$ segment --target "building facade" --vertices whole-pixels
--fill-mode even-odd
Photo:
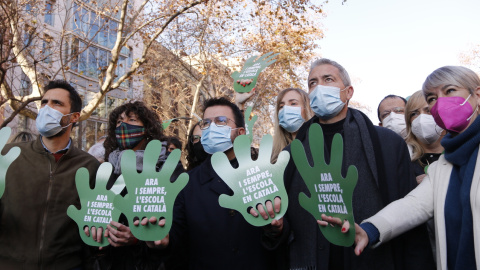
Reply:
[[[117,38],[117,31],[120,21],[120,13],[117,8],[122,2],[83,0],[34,1],[25,2],[23,14],[25,18],[21,26],[23,43],[29,59],[36,63],[35,68],[41,85],[52,79],[63,79],[69,81],[77,90],[81,96],[85,107],[100,90],[100,82],[105,76],[106,69],[112,58],[111,52]],[[134,76],[121,84],[118,88],[108,92],[88,119],[80,122],[73,132],[74,144],[87,151],[106,131],[108,115],[116,107],[132,99],[143,99],[143,85],[138,77]],[[115,70],[115,81],[131,67],[133,59],[141,55],[143,48],[141,40],[133,38],[121,50]],[[25,96],[32,93],[32,87],[30,78],[20,66],[10,69],[6,78],[17,96]],[[12,127],[12,134],[22,131],[36,132],[35,121],[19,114],[8,126]],[[7,105],[3,112],[4,120],[13,112]],[[33,103],[27,107],[36,112],[38,108]],[[129,8],[135,7],[133,0]]]

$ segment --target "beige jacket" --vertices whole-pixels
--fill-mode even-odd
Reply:
[[[451,172],[453,166],[442,155],[437,162],[430,165],[426,176],[420,185],[403,198],[392,203],[387,206],[374,216],[363,222],[369,222],[376,226],[380,233],[380,241],[376,246],[393,238],[425,222],[434,215],[436,238],[436,247],[437,269],[447,269],[447,259],[444,206]],[[476,268],[480,270],[480,154],[477,158],[476,167],[473,177],[470,195],[470,199],[473,218],[474,241],[476,264]]]

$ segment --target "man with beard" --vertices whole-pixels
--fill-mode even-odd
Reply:
[[[45,93],[41,101],[41,106],[36,121],[36,125],[40,134],[35,141],[10,144],[4,147],[2,154],[6,154],[14,145],[21,149],[20,155],[10,166],[7,170],[5,192],[0,202],[0,269],[83,269],[86,263],[85,256],[87,251],[80,237],[76,223],[67,216],[67,209],[71,204],[80,207],[80,203],[75,182],[75,175],[78,168],[85,167],[90,171],[90,186],[93,187],[96,171],[99,165],[98,161],[92,156],[74,146],[70,137],[73,126],[79,120],[82,103],[80,96],[68,82],[62,81],[51,81],[44,89]]]

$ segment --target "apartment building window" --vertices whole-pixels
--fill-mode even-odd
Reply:
[[[45,5],[45,14],[44,19],[45,23],[53,26],[54,25],[54,21],[53,6],[54,6],[52,2],[48,1],[47,1]]]
[[[107,17],[102,17],[96,14],[96,13],[78,5],[75,1],[74,4],[74,19],[72,23],[72,28],[76,34],[83,38],[88,39],[93,42],[105,47],[112,49],[115,43],[118,26],[118,22]]]
[[[72,21],[72,28],[76,34],[80,35],[84,35],[88,32],[89,14],[88,10],[85,9],[81,7],[75,2],[74,2],[73,6],[74,18]]]
[[[43,62],[47,64],[51,64],[52,62],[52,51],[51,53],[52,46],[52,42],[53,40],[51,36],[45,35],[44,37],[42,51],[44,59]]]
[[[98,65],[98,48],[93,46],[88,48],[88,52],[87,57],[88,57],[87,66],[87,71],[86,75],[90,77],[98,77],[99,72]]]
[[[25,9],[27,13],[32,14],[33,14],[32,8],[32,4],[29,2],[27,2],[26,7]]]
[[[108,24],[108,33],[109,37],[108,42],[108,48],[112,48],[114,47],[117,35],[118,24],[116,21],[110,20]]]
[[[31,94],[31,82],[27,75],[23,72],[22,73],[20,83],[21,84],[20,93],[21,96],[25,96]]]
[[[26,25],[25,28],[24,34],[23,38],[24,46],[32,46],[32,42],[34,39],[33,34],[34,36],[35,30],[36,29],[28,25]]]
[[[87,48],[87,44],[75,38],[72,43],[71,52],[72,56],[71,67],[72,70],[89,77],[97,79],[102,69],[106,68],[111,58],[111,52],[103,48],[92,45]],[[132,62],[130,49],[125,48],[121,50],[116,71],[116,76],[122,76],[131,67]],[[122,86],[128,87],[128,81],[126,86],[122,84]]]
[[[99,25],[101,28],[101,29],[98,34],[98,44],[102,45],[100,46],[108,47],[109,34],[107,30],[106,32],[107,26],[107,20],[103,18],[100,18],[99,21]]]
[[[33,16],[37,16],[35,15],[39,14],[39,8],[34,0],[27,0],[25,7],[25,11],[29,14]],[[40,7],[41,9],[41,6]]]
[[[90,14],[89,18],[88,33],[88,39],[92,42],[98,43],[99,35],[100,34],[99,31],[100,27],[99,22],[99,16],[96,15],[95,12],[91,11]]]

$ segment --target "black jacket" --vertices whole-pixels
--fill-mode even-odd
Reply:
[[[308,195],[308,191],[292,159],[285,172],[285,185],[289,194],[290,204],[286,216],[291,229],[291,236],[289,241],[290,255],[290,266],[294,269],[331,269],[331,260],[340,259],[341,269],[434,269],[434,262],[425,227],[420,227],[405,234],[390,243],[374,250],[366,250],[358,257],[354,255],[353,248],[339,248],[330,244],[321,233],[313,217],[298,204],[298,193],[302,191]],[[368,178],[362,177],[362,172],[374,177],[374,188],[377,198],[374,207],[379,210],[389,203],[403,197],[416,186],[408,152],[406,145],[402,138],[390,130],[373,125],[369,119],[362,113],[350,108],[343,125],[345,134],[344,141],[343,163],[346,159],[357,160],[358,164],[346,164],[342,166],[356,165],[359,172],[359,181],[373,181]],[[300,140],[305,147],[308,160],[312,162],[307,133],[311,125],[318,122],[318,117],[313,117],[301,127],[296,138]],[[368,206],[373,198],[373,194],[359,194],[354,192],[354,197],[357,196],[357,202],[362,201]],[[357,223],[368,217],[355,214],[355,219]],[[354,214],[360,212],[354,198],[353,205]],[[353,148],[347,144],[353,141],[362,146]],[[367,164],[367,167],[359,168],[359,164]],[[338,254],[332,256],[332,250]],[[354,138],[347,136],[359,136]]]
[[[170,232],[170,244],[169,248],[173,254],[172,260],[167,265],[167,269],[207,269],[211,270],[218,269],[259,270],[276,269],[273,259],[273,252],[266,250],[262,245],[261,238],[263,234],[263,228],[255,227],[246,222],[242,215],[234,210],[223,208],[219,205],[218,198],[220,194],[232,195],[233,191],[228,187],[214,171],[209,158],[199,166],[189,172],[189,183],[179,194],[175,202],[172,228]],[[232,163],[236,168],[238,164],[235,159]],[[180,262],[179,257],[184,259]]]

